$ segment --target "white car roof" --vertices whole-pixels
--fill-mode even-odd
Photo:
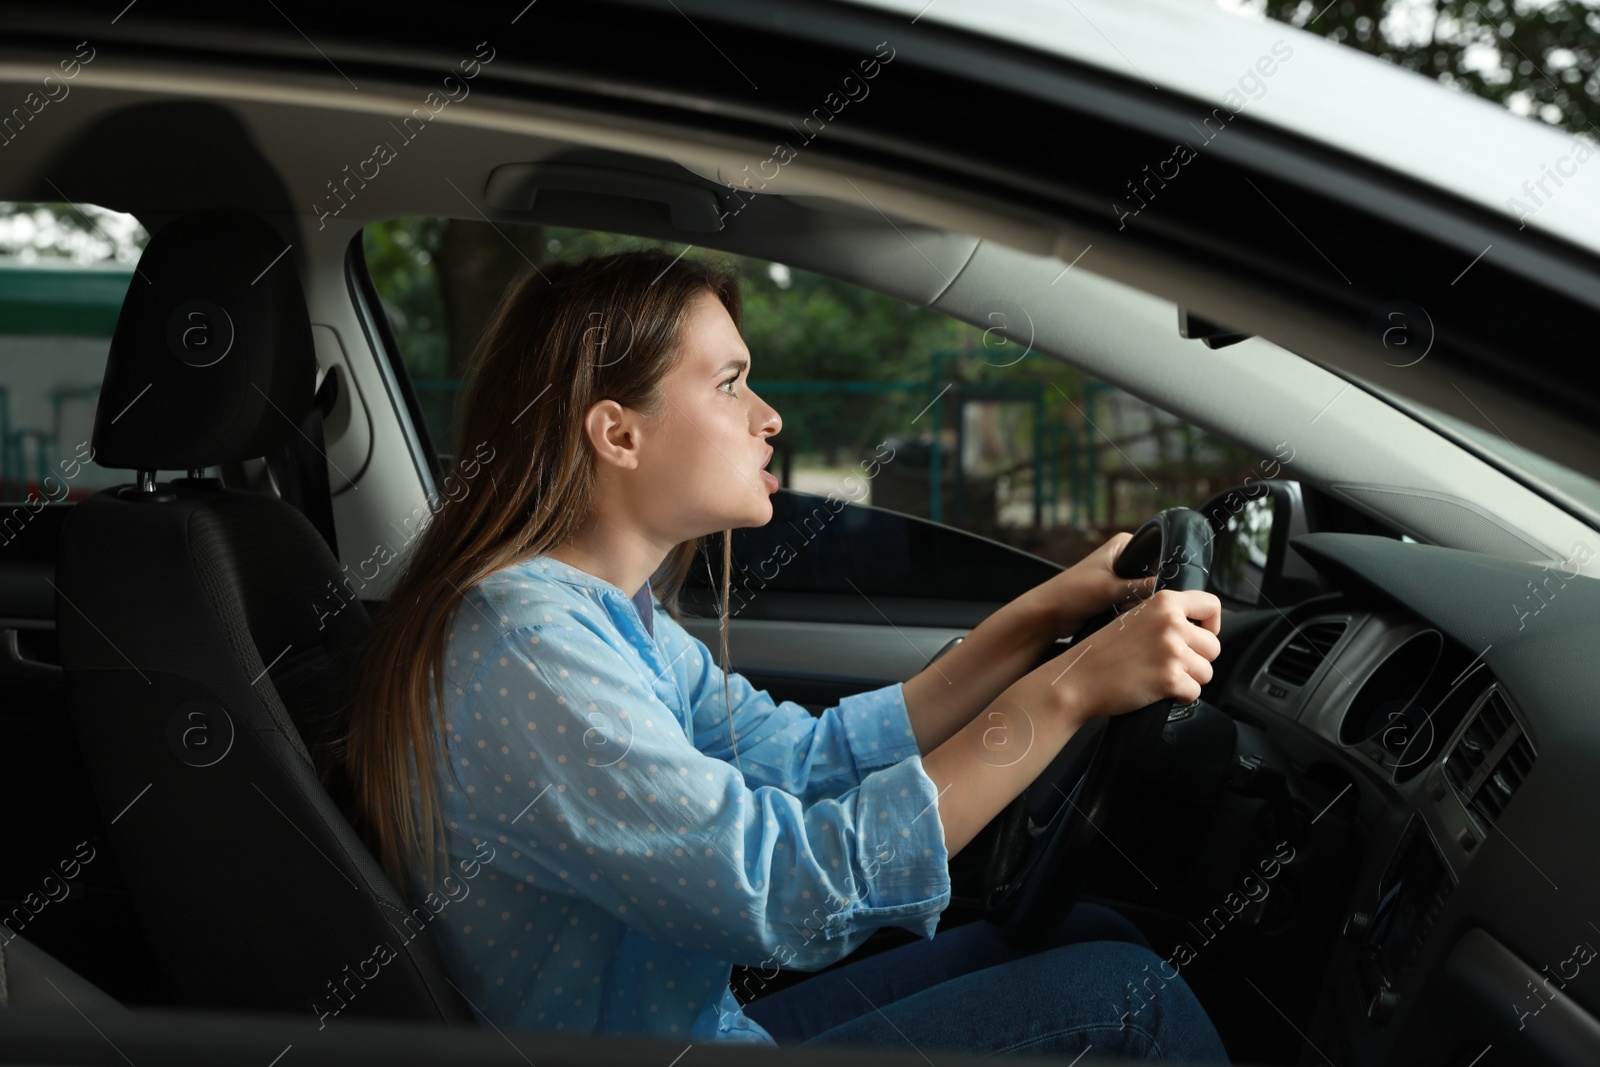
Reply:
[[[883,0],[849,1],[1056,55],[1221,107],[1225,96],[1281,40],[1293,53],[1270,77],[1257,77],[1267,88],[1259,98],[1248,97],[1240,113],[1382,165],[1600,253],[1600,147],[1593,137],[1579,138],[1534,118],[1516,115],[1497,104],[1284,23],[1231,13],[1203,0]],[[1542,193],[1535,183],[1546,177]]]

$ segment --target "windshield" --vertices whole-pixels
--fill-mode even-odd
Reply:
[[[1505,437],[1452,416],[1409,397],[1403,397],[1362,379],[1359,384],[1367,390],[1445,434],[1496,465],[1548,499],[1569,511],[1581,511],[1580,519],[1600,527],[1600,482]]]

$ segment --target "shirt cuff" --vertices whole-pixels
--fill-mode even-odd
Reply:
[[[938,789],[924,771],[920,757],[912,755],[893,766],[868,775],[858,788],[855,848],[861,881],[856,887],[856,905],[830,914],[822,932],[827,939],[849,936],[857,930],[888,925],[900,926],[931,939],[941,914],[951,899],[947,849],[937,805]]]
[[[881,688],[845,697],[838,705],[837,712],[849,748],[860,774],[897,764],[912,756],[920,755],[903,695],[903,683],[896,682]]]

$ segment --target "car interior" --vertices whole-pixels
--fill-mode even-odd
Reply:
[[[223,21],[185,36],[131,28],[4,149],[0,202],[90,205],[134,216],[151,236],[127,283],[94,396],[72,399],[86,446],[57,466],[85,495],[36,505],[5,501],[0,559],[0,732],[7,825],[0,891],[0,1059],[98,1063],[110,1044],[174,1058],[294,1047],[406,1060],[463,1051],[586,1062],[581,1041],[495,1032],[462,994],[407,901],[362,842],[335,752],[352,659],[403,556],[403,540],[458,458],[438,447],[362,250],[366,226],[414,215],[572,228],[787,263],[999,334],[1032,357],[1073,366],[1264,458],[1253,482],[1190,501],[1214,538],[1207,587],[1224,600],[1223,653],[1199,703],[1167,712],[1079,859],[1077,895],[1128,915],[1204,1003],[1235,1062],[1468,1065],[1593,1063],[1600,1048],[1600,982],[1589,972],[1596,860],[1581,829],[1600,818],[1599,737],[1585,711],[1600,620],[1593,439],[1568,394],[1540,408],[1535,386],[1495,384],[1517,345],[1485,329],[1470,350],[1441,327],[1438,355],[1407,377],[1326,319],[1316,298],[1061,222],[1030,195],[951,181],[945,160],[856,147],[806,149],[752,185],[749,167],[770,155],[750,116],[707,118],[644,91],[617,105],[560,77],[512,79],[513,51],[469,30],[433,43],[421,31],[338,72],[304,49],[254,49]],[[804,552],[729,622],[733,667],[774,697],[820,711],[847,695],[911,678],[991,612],[1060,569],[1056,563],[946,525],[858,503],[824,511],[821,496],[782,489],[772,523],[734,539],[743,574],[804,528]],[[951,925],[1004,915],[1063,822],[1099,736],[1090,731],[952,863]],[[67,38],[46,20],[0,47],[0,89],[17,97]],[[773,64],[818,70],[874,52],[879,26],[840,15],[836,42]],[[413,111],[459,58],[488,74],[466,99]],[[686,591],[689,631],[716,648],[717,597],[706,580]],[[885,65],[886,79],[955,44],[931,31]],[[733,988],[747,999],[808,977],[738,970]],[[1462,427],[1451,389],[1507,430],[1487,440]],[[1595,257],[1530,245],[1578,278],[1600,274]],[[378,979],[350,983],[378,942],[400,950]],[[355,576],[361,590],[336,612],[310,610]],[[1349,209],[1353,242],[1382,222]],[[1529,300],[1580,302],[1556,281]],[[603,17],[554,6],[572,30]],[[336,989],[346,994],[337,1020],[318,1015]],[[886,929],[862,954],[911,939]],[[1224,255],[1220,230],[1194,239]]]

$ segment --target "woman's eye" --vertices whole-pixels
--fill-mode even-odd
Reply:
[[[738,376],[736,375],[719,384],[719,389],[728,386],[734,385],[737,381]],[[731,392],[727,395],[738,395]]]

